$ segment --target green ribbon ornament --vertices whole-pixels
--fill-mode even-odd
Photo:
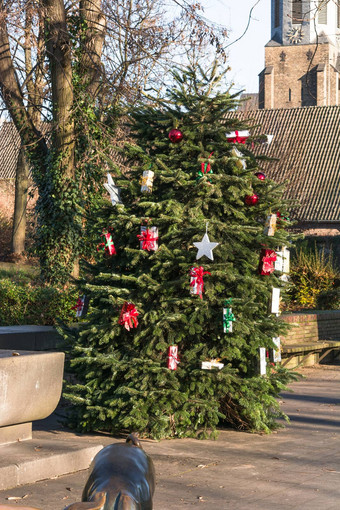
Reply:
[[[235,321],[236,321],[235,317],[230,308],[232,304],[232,298],[229,298],[225,300],[223,307],[227,310],[223,315],[223,326],[226,330],[228,333],[231,323]]]

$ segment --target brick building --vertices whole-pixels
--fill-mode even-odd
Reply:
[[[339,104],[340,41],[340,2],[334,2],[330,0],[271,0],[271,39],[265,47],[265,67],[259,76],[259,108],[263,109],[274,108],[293,108],[303,106],[326,106]]]

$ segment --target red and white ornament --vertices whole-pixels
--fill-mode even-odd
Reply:
[[[81,317],[86,315],[88,308],[89,302],[89,298],[84,295],[83,296],[79,296],[77,300],[76,305],[71,308],[74,310],[76,310],[76,317]]]
[[[204,284],[203,277],[206,273],[207,274],[211,275],[211,273],[207,271],[204,271],[203,266],[198,266],[200,267],[192,267],[190,270],[190,274],[191,278],[190,283],[191,290],[190,291],[192,294],[199,295],[200,299],[202,299],[202,295],[204,290]]]
[[[110,232],[104,232],[100,235],[104,238],[104,242],[100,243],[97,247],[97,252],[101,249],[105,251],[111,255],[111,256],[116,254],[116,250],[113,241],[112,236]]]
[[[227,136],[227,141],[231,143],[240,143],[245,144],[250,135],[249,131],[246,130],[240,131],[235,130],[235,131],[228,133],[227,132],[226,138]]]
[[[262,249],[260,253],[259,271],[261,275],[268,275],[274,272],[275,268],[274,264],[277,258],[276,252],[274,250],[270,249]]]
[[[168,347],[168,355],[167,368],[171,370],[177,370],[177,366],[180,362],[179,363],[178,352],[178,347],[177,345],[173,345]]]
[[[183,137],[183,133],[178,129],[172,129],[169,133],[169,138],[172,143],[178,143],[182,141]]]
[[[148,227],[146,226],[141,226],[141,233],[137,236],[140,241],[140,247],[142,250],[151,251],[156,251],[158,248],[158,228],[155,226]]]
[[[137,317],[139,314],[134,304],[130,302],[125,302],[122,307],[120,315],[118,322],[119,324],[124,326],[128,331],[133,328],[137,328],[138,322]]]

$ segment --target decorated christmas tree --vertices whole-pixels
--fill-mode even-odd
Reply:
[[[119,171],[105,183],[113,202],[105,202],[94,220],[94,226],[102,240],[98,261],[90,266],[86,284],[81,288],[90,301],[92,313],[76,330],[69,330],[71,368],[78,383],[68,385],[66,396],[74,405],[73,423],[83,430],[134,431],[156,438],[174,436],[214,437],[216,427],[230,424],[241,429],[268,431],[276,427],[276,420],[281,414],[276,396],[293,375],[270,360],[277,351],[278,338],[284,326],[277,316],[279,291],[284,285],[284,268],[289,241],[285,229],[286,207],[281,198],[282,189],[263,174],[251,147],[260,141],[250,138],[246,126],[229,113],[237,106],[237,99],[221,88],[223,76],[214,65],[207,75],[200,67],[174,74],[175,85],[162,100],[135,106],[128,119],[132,142],[125,147],[124,155],[130,160],[130,171],[124,175]]]

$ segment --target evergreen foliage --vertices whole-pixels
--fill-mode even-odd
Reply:
[[[71,368],[78,382],[67,386],[66,397],[75,405],[73,421],[81,430],[134,431],[156,438],[173,436],[215,437],[217,425],[230,424],[238,428],[268,432],[277,426],[275,419],[282,415],[275,397],[293,376],[289,371],[268,364],[267,376],[258,376],[259,347],[273,348],[272,338],[278,336],[285,326],[269,309],[272,287],[283,286],[278,273],[263,277],[258,273],[259,253],[264,246],[274,249],[290,243],[282,224],[273,237],[264,236],[264,220],[269,212],[286,213],[281,187],[268,179],[261,181],[254,175],[260,168],[248,145],[237,145],[247,165],[243,168],[242,161],[232,150],[234,145],[227,142],[226,133],[247,127],[226,114],[237,106],[237,98],[218,88],[222,78],[215,66],[208,74],[198,68],[175,74],[177,85],[162,101],[135,106],[131,116],[134,141],[126,149],[132,163],[129,175],[115,176],[115,183],[121,187],[123,205],[104,205],[95,220],[98,238],[102,229],[111,228],[117,254],[111,257],[101,253],[99,262],[92,266],[84,292],[90,296],[93,312],[86,324],[81,324],[79,329],[64,332],[70,341]],[[159,249],[154,252],[140,249],[139,233],[146,220],[159,230]],[[128,331],[117,322],[125,301],[134,303],[139,313],[137,327]],[[205,257],[196,261],[197,250],[192,242],[202,241],[207,222],[210,241],[220,243],[215,249],[213,262]],[[203,299],[190,293],[189,269],[202,265],[205,271]],[[226,298],[231,298],[234,316],[233,333],[223,333],[222,310]],[[151,168],[155,173],[153,192],[149,194],[141,194],[141,172]],[[176,371],[167,369],[167,349],[172,344],[178,345],[180,363]],[[222,370],[201,370],[201,362],[219,357],[224,366]],[[184,136],[180,143],[171,143],[167,135],[172,128],[180,129]],[[208,162],[209,154],[213,173],[199,178],[201,163]],[[260,196],[258,205],[245,206],[244,197],[254,192]]]
[[[289,309],[316,309],[320,304],[322,308],[327,308],[327,294],[334,289],[334,284],[339,276],[339,271],[334,262],[332,250],[327,255],[324,248],[320,248],[315,244],[313,248],[304,242],[298,248],[293,255],[291,263],[291,277],[287,295]],[[331,299],[330,307],[337,308],[337,301],[335,297],[335,301]],[[330,292],[329,298],[336,296],[336,292],[334,293]],[[319,301],[319,295],[321,295],[321,299]]]

